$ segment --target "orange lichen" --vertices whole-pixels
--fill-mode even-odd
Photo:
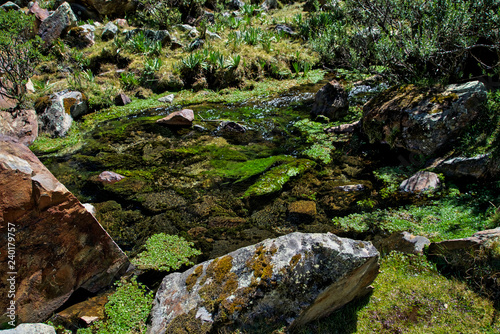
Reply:
[[[290,266],[290,270],[293,270],[300,260],[302,258],[302,254],[299,253],[299,254],[294,255],[291,259],[289,263]]]

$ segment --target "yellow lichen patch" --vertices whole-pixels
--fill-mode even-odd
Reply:
[[[189,275],[186,280],[186,287],[187,291],[191,291],[191,290],[196,283],[198,279],[201,275],[203,271],[203,267],[204,266],[200,265],[196,267],[192,274]]]
[[[430,102],[433,103],[443,104],[447,102],[452,102],[458,100],[459,96],[455,93],[445,93],[443,94],[439,94],[431,98]]]
[[[273,272],[273,267],[271,263],[271,256],[275,253],[277,249],[273,246],[268,252],[262,244],[256,250],[252,259],[247,262],[247,266],[252,269],[255,278],[259,278],[263,280],[271,279]]]
[[[291,259],[289,263],[290,266],[290,270],[293,270],[296,266],[302,257],[302,254],[299,253],[299,254],[294,255]]]

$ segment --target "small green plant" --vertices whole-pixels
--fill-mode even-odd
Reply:
[[[162,62],[160,58],[149,58],[145,60],[144,67],[144,71],[142,72],[141,79],[142,82],[145,83],[154,79],[155,74],[159,71],[162,65]]]
[[[193,263],[189,259],[194,256],[200,255],[202,253],[192,247],[194,243],[186,241],[183,237],[161,233],[154,235],[147,240],[145,245],[146,250],[133,259],[132,263],[142,269],[153,269],[163,271],[175,270],[186,264],[188,265]]]
[[[146,37],[143,31],[139,31],[125,44],[128,49],[132,52],[148,56],[159,56],[162,49],[162,45],[160,41],[155,41],[150,39]]]
[[[115,293],[108,297],[108,302],[105,306],[105,310],[106,320],[97,322],[93,327],[94,331],[98,334],[118,334],[145,333],[146,329],[146,320],[151,309],[154,295],[152,291],[148,291],[145,286],[137,282],[135,277],[128,282],[124,281],[116,283],[117,288]]]
[[[120,81],[124,89],[129,90],[130,90],[138,86],[139,86],[139,81],[136,77],[134,73],[128,72],[127,73],[123,72],[120,75]]]

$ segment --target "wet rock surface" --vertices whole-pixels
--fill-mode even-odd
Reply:
[[[75,290],[81,289],[94,293],[108,286],[114,279],[129,264],[126,256],[96,220],[85,208],[47,169],[26,146],[3,137],[0,140],[0,223],[14,228],[16,237],[16,308],[18,322],[35,322],[44,321],[70,297]],[[4,233],[0,247],[0,263],[7,269],[7,233]],[[7,280],[0,282],[0,306],[5,310],[10,299],[7,298]]]
[[[367,294],[370,290],[369,286],[378,274],[378,252],[370,243],[341,238],[331,234],[315,234],[293,233],[276,239],[269,239],[255,245],[243,248],[216,259],[202,263],[183,273],[174,273],[165,277],[157,293],[151,315],[151,322],[148,328],[148,333],[172,333],[185,328],[190,328],[197,333],[208,333],[215,330],[233,330],[237,328],[250,331],[260,328],[266,328],[265,333],[271,332],[279,326],[286,325],[292,328],[325,316],[357,297]],[[266,327],[258,327],[266,322]]]
[[[346,115],[347,115],[349,107],[348,96],[346,92],[340,84],[334,80],[322,87],[316,94],[314,103],[312,107],[311,114],[314,116],[323,115],[327,117],[332,121],[337,120]]]

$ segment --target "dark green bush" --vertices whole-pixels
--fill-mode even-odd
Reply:
[[[413,80],[428,77],[447,80],[456,80],[472,75],[481,75],[483,71],[490,73],[498,72],[498,62],[500,51],[500,41],[498,27],[500,23],[499,0],[466,1],[438,0],[423,1],[383,0],[347,0],[338,4],[327,12],[314,12],[306,19],[295,19],[296,23],[304,38],[308,39],[325,60],[332,64],[358,69],[378,65],[384,67],[401,80]]]

